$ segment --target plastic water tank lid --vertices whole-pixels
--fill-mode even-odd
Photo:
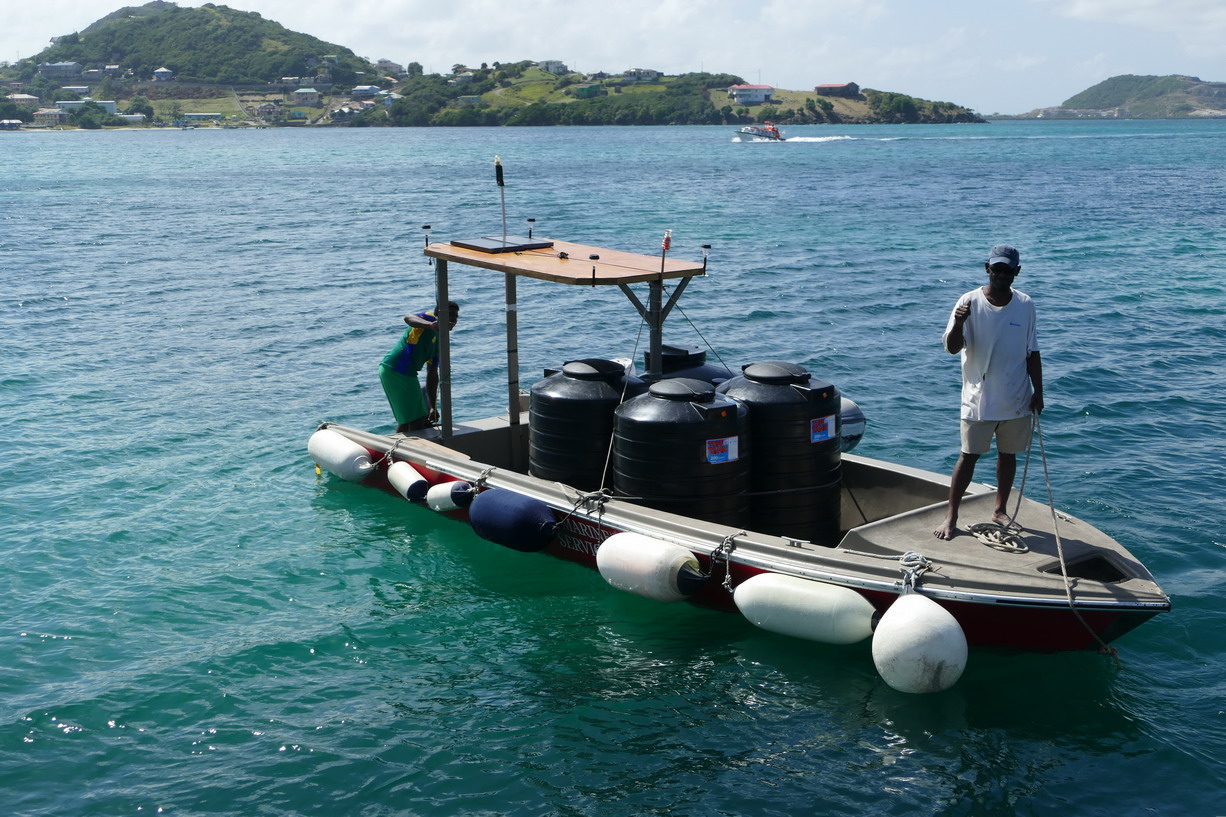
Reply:
[[[658,381],[650,386],[649,391],[651,395],[662,399],[691,402],[704,403],[713,402],[715,397],[715,387],[708,382],[689,378],[674,378]]]
[[[777,361],[767,361],[745,365],[742,370],[745,377],[756,382],[767,384],[803,384],[808,382],[812,375],[803,367],[796,364]]]
[[[625,375],[625,367],[613,361],[601,359],[584,359],[564,363],[562,370],[564,375],[571,378],[581,380],[610,380]]]

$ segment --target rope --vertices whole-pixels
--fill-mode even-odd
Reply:
[[[694,500],[692,496],[635,495],[610,493],[611,498],[622,500],[657,503],[680,502],[689,502]],[[742,497],[756,497],[793,494],[817,491],[831,486],[806,486],[796,488],[761,491],[752,491],[740,492],[731,496]]]
[[[381,466],[385,463],[390,463],[392,458],[400,444],[408,438],[403,437],[399,437],[393,444],[384,454],[371,465],[376,468]]]
[[[1068,574],[1062,539],[1059,532],[1058,517],[1056,512],[1045,450],[1045,444],[1039,422],[1039,417],[1036,412],[1033,417],[1035,436],[1039,438],[1040,451],[1048,497],[1048,504],[1051,512],[1053,527],[1061,573],[1064,583],[1068,603],[1072,612],[1085,629],[1092,635],[1099,646],[1098,653],[1114,657],[1117,666],[1123,666],[1117,649],[1108,645],[1086,621],[1075,605],[1072,583]]]
[[[579,494],[570,510],[556,525],[560,526],[564,524],[578,512],[581,506],[586,506],[589,511],[594,503],[596,507],[596,513],[598,520],[603,514],[605,503],[612,498],[611,493],[601,488],[597,491]]]
[[[473,484],[474,489],[478,491],[485,489],[485,482],[492,473],[497,469],[493,465],[484,469],[479,475]]]
[[[602,472],[600,490],[605,492],[605,484],[610,472],[610,465],[616,436],[615,431],[610,434],[604,466]],[[632,363],[637,359],[637,352],[641,339],[642,332],[646,322],[640,320],[638,333],[632,350],[630,359]],[[619,399],[619,405],[625,403],[626,392],[629,384],[628,376],[624,376],[622,392]]]
[[[1036,432],[1038,428],[1038,417],[1037,413],[1032,412],[1031,416],[1032,424],[1032,431],[1026,452],[1026,457],[1021,481],[1019,487],[1014,512],[1009,518],[1015,521],[1020,509],[1025,490],[1035,437],[1037,436]],[[1046,464],[1044,460],[1044,466],[1046,469]]]
[[[720,364],[730,371],[732,371],[723,360],[722,358],[712,345],[706,338],[698,327],[688,316],[678,302],[674,306],[681,314],[686,321],[695,331],[707,347],[715,356],[719,360]]]
[[[710,569],[706,576],[713,576],[717,561],[722,560],[725,566],[725,573],[722,585],[727,592],[732,593],[731,579],[730,556],[734,548],[734,541],[736,536],[745,536],[747,531],[741,530],[737,533],[726,535],[719,545],[710,553]]]
[[[940,571],[938,567],[920,553],[913,551],[908,551],[899,555],[884,554],[846,549],[839,549],[844,553],[863,557],[867,557],[900,562],[900,568],[903,572],[904,592],[909,592],[915,588],[915,583],[924,572],[933,571]]]
[[[912,551],[907,551],[900,557],[900,567],[903,573],[903,594],[914,592],[916,584],[920,576],[931,568],[931,562],[920,553]]]
[[[1004,526],[990,522],[988,523],[978,523],[968,527],[968,531],[984,544],[1002,552],[1019,554],[1028,553],[1029,549],[1015,531],[1021,529],[1011,526]]]

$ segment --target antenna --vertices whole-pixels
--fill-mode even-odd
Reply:
[[[505,186],[503,168],[499,157],[497,154],[494,158],[496,182],[500,192],[501,208],[502,237],[504,245],[507,240],[506,211],[505,194]]]
[[[508,235],[504,170],[500,157],[496,154],[494,158],[495,180],[499,190],[501,211],[501,236],[483,236],[475,239],[451,240],[451,245],[487,253],[518,252],[553,247],[553,242],[546,240],[536,240],[531,238],[534,219],[527,219],[529,227],[528,236]]]

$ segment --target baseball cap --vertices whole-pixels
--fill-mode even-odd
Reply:
[[[995,246],[990,250],[987,262],[989,266],[1002,263],[1007,264],[1011,267],[1016,268],[1020,265],[1020,255],[1018,250],[1012,246],[1007,244],[1001,244]]]

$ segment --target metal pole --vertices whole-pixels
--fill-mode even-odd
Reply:
[[[648,305],[649,341],[649,357],[647,379],[658,379],[662,377],[662,326],[663,322],[662,307],[662,297],[663,287],[662,278],[649,282],[650,291]]]
[[[509,431],[509,456],[512,467],[518,470],[527,469],[527,456],[524,450],[524,439],[521,435],[520,389],[518,347],[518,326],[517,283],[515,275],[508,273],[505,276],[505,290],[507,366],[508,412]]]
[[[520,385],[518,369],[518,346],[517,335],[518,331],[517,312],[517,284],[515,275],[509,273],[505,275],[505,297],[507,362],[508,374],[508,408],[510,425],[515,426],[520,424],[520,412],[519,397]]]
[[[450,316],[448,288],[448,262],[443,259],[435,259],[437,323],[439,338],[439,380],[440,398],[443,408],[441,415],[441,431],[443,439],[448,439],[453,435],[451,385],[450,334]]]

